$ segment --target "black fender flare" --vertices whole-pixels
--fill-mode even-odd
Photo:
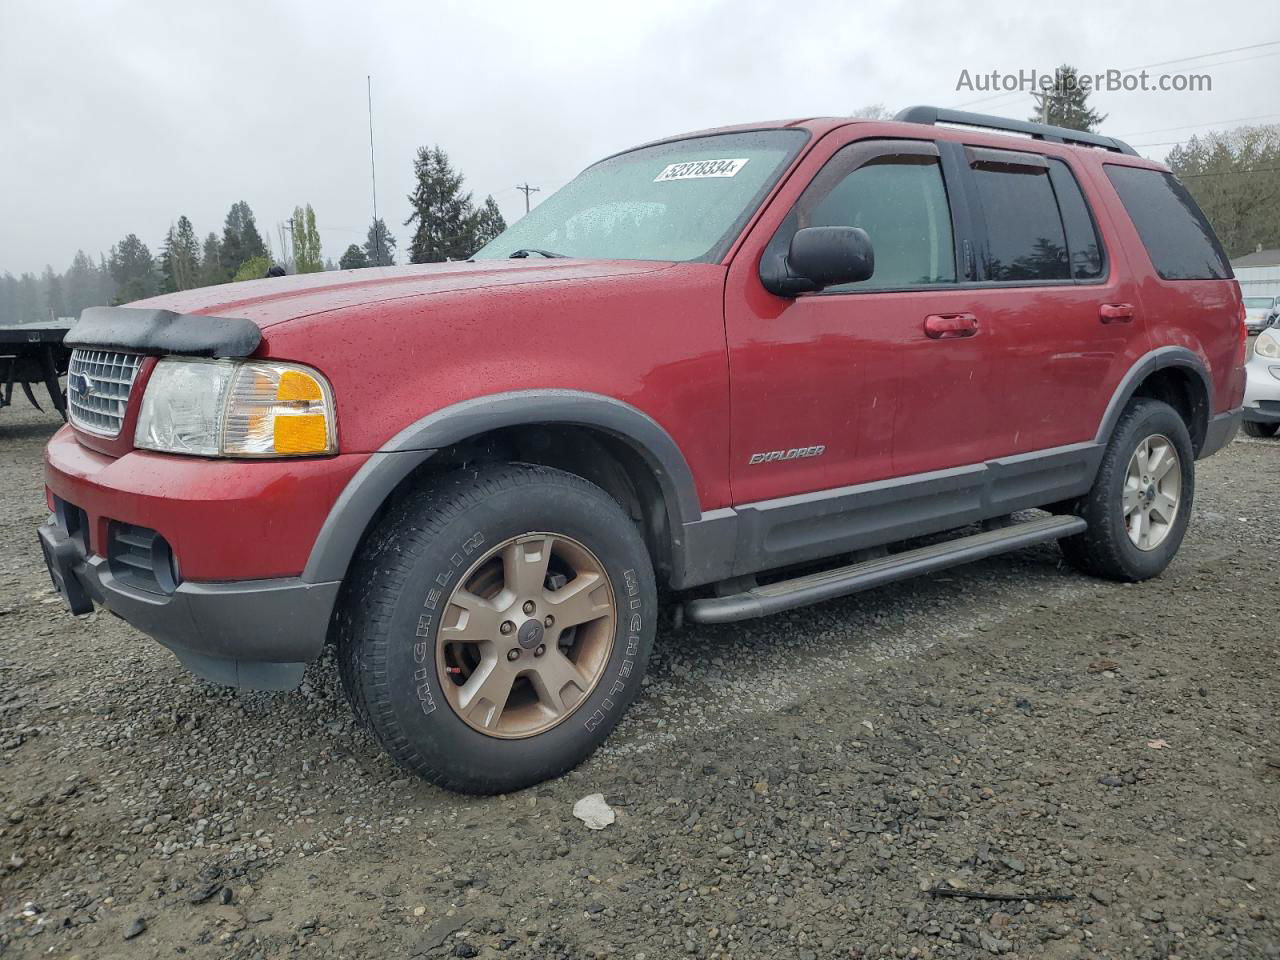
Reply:
[[[473,398],[430,413],[403,429],[369,458],[342,491],[327,517],[314,544],[301,578],[308,583],[342,580],[363,535],[379,509],[399,484],[440,449],[499,428],[538,423],[557,423],[598,428],[620,439],[641,455],[661,486],[673,538],[672,553],[683,553],[682,529],[702,516],[693,475],[679,447],[662,426],[644,412],[614,397],[567,389],[531,389]]]
[[[1206,404],[1206,424],[1213,416],[1212,405],[1213,391],[1212,376],[1204,360],[1191,349],[1180,346],[1165,346],[1153,350],[1139,358],[1129,369],[1114,392],[1105,411],[1095,438],[1096,443],[1104,445],[1108,442],[1125,407],[1132,398],[1143,381],[1152,374],[1162,369],[1175,368],[1188,369],[1196,375],[1203,386]]]

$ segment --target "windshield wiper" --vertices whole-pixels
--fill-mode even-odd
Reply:
[[[568,255],[538,248],[520,248],[511,253],[508,258],[515,259],[522,259],[534,254],[547,258],[567,258]]]

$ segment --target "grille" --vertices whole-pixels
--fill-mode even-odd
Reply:
[[[114,437],[119,434],[127,407],[130,393],[142,356],[113,351],[78,348],[73,350],[68,369],[67,399],[72,424],[84,430],[105,437]]]

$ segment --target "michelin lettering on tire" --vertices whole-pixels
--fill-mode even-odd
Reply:
[[[424,614],[419,614],[413,651],[415,670],[413,678],[416,684],[415,693],[420,704],[423,714],[428,715],[434,712],[437,706],[431,684],[432,672],[434,668],[434,628],[439,604],[445,595],[445,589],[452,581],[458,568],[485,542],[483,532],[475,531],[450,558],[451,568],[441,572],[434,578],[434,585],[428,591],[423,603]]]
[[[638,653],[641,640],[640,635],[643,622],[641,610],[643,602],[639,595],[640,591],[639,582],[634,569],[626,569],[623,574],[627,597],[627,605],[629,612],[627,619],[627,633],[625,657],[620,665],[618,673],[605,700],[584,722],[585,729],[593,732],[614,708],[615,704],[614,699],[626,689],[626,682],[631,676],[634,665],[633,657]]]

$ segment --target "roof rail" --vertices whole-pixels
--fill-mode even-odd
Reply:
[[[985,114],[922,105],[908,107],[899,112],[894,119],[898,121],[930,125],[942,123],[953,124],[1024,134],[1036,139],[1049,142],[1101,148],[1129,155],[1138,156],[1134,148],[1125,142],[1115,138],[1058,126],[1009,119]]]

